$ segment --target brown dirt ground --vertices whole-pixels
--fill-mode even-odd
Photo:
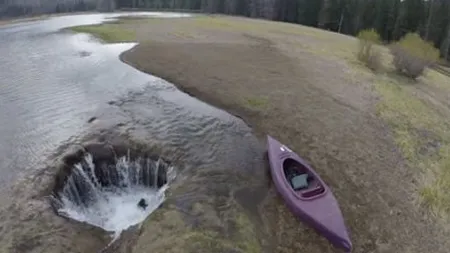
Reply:
[[[230,112],[244,119],[261,139],[270,134],[289,146],[312,164],[330,185],[338,199],[351,233],[355,252],[448,252],[449,247],[448,234],[415,203],[416,181],[417,170],[407,166],[394,141],[390,128],[376,116],[375,106],[379,98],[373,88],[373,76],[352,63],[352,53],[333,49],[356,41],[343,35],[321,32],[315,29],[266,21],[226,17],[183,19],[151,19],[123,23],[122,27],[136,31],[139,45],[121,56],[123,61],[143,71],[170,81],[182,90],[200,99]],[[289,213],[273,190],[258,205],[259,215],[274,244],[272,252],[300,252],[304,250],[312,253],[337,252],[323,240],[315,236]],[[140,239],[135,248],[136,252],[145,252],[150,240]],[[186,247],[187,242],[181,243],[179,238],[176,244],[163,246],[169,252],[177,252],[176,245]],[[161,219],[176,220],[176,215],[168,212]],[[184,233],[185,229],[177,228],[172,233]]]

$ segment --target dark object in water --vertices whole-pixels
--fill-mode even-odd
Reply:
[[[146,208],[148,205],[145,199],[143,198],[142,197],[138,203],[138,206],[143,209],[147,209]]]
[[[91,55],[93,53],[86,51],[81,51],[78,53],[80,57],[87,57]]]
[[[88,123],[90,123],[94,122],[97,118],[95,117],[91,117],[88,121]]]
[[[268,156],[272,178],[277,190],[285,201],[290,210],[300,219],[315,229],[332,243],[336,246],[343,248],[346,252],[350,252],[352,248],[352,244],[349,237],[340,208],[339,207],[337,201],[329,188],[314,170],[296,154],[273,138],[268,135]]]

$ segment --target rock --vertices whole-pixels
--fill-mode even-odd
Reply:
[[[144,200],[146,199],[141,198],[141,199],[138,203],[138,207],[143,208],[141,209],[146,209],[146,208],[148,205],[146,201]]]

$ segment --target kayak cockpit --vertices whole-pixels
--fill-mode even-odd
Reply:
[[[286,159],[283,163],[283,169],[285,177],[288,183],[291,187],[300,197],[305,199],[312,198],[321,194],[326,190],[318,178],[308,169],[303,165],[297,161],[293,159]]]

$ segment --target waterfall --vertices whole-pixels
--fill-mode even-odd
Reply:
[[[161,159],[153,160],[149,158],[139,158],[132,160],[129,153],[125,156],[115,158],[115,164],[95,164],[93,156],[87,152],[80,163],[75,164],[62,189],[53,196],[53,203],[60,215],[96,226],[108,231],[119,233],[131,226],[141,223],[144,219],[164,202],[164,194],[169,182],[173,180],[175,176],[174,168]],[[142,198],[148,205],[145,209],[136,205]]]

